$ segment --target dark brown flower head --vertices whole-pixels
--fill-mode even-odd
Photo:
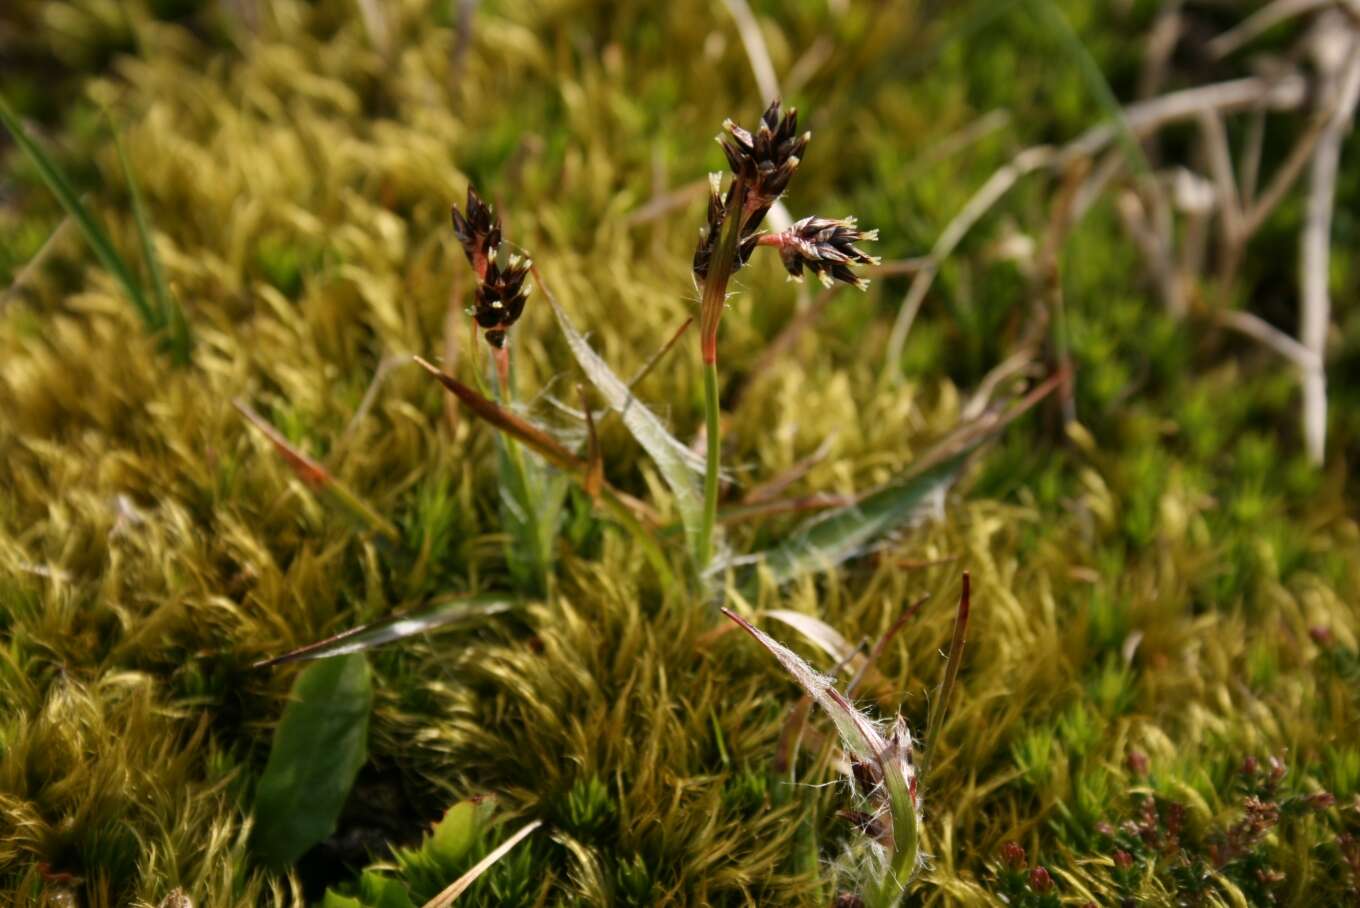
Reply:
[[[474,270],[481,278],[488,261],[494,257],[501,240],[501,223],[491,207],[481,199],[470,184],[467,191],[466,216],[454,205],[451,212],[454,232]]]
[[[466,214],[454,206],[452,210],[453,230],[474,271],[476,282],[474,305],[467,311],[483,330],[486,340],[498,350],[504,347],[508,330],[520,317],[532,287],[526,282],[532,263],[528,257],[507,252],[502,247],[502,231],[500,219],[489,205],[481,199],[473,187],[469,185],[467,193]]]
[[[721,190],[721,175],[713,172],[710,176],[710,193],[706,225],[700,229],[700,239],[694,255],[693,270],[698,283],[702,284],[707,277],[710,261],[720,238],[727,211],[731,204],[735,184],[729,187],[725,198]],[[753,231],[739,241],[732,271],[737,271],[747,262],[758,243],[759,235]]]
[[[475,304],[470,313],[483,330],[487,342],[498,349],[504,346],[508,329],[519,319],[533,287],[525,281],[533,264],[527,257],[511,254],[502,263],[492,259],[488,261],[484,280],[479,282],[475,296]]]
[[[877,230],[860,231],[855,218],[831,219],[812,216],[799,220],[781,233],[761,237],[760,244],[777,246],[786,270],[793,279],[801,281],[804,268],[815,273],[825,286],[830,287],[837,280],[864,290],[869,282],[855,273],[850,266],[860,264],[879,264],[879,259],[860,250],[855,244],[860,241],[877,240]]]
[[[729,119],[723,124],[729,138],[718,137],[733,173],[745,182],[747,190],[745,204],[748,220],[743,230],[755,231],[768,210],[784,191],[797,168],[811,136],[810,132],[797,134],[797,110],[791,107],[781,118],[780,101],[776,98],[766,110],[755,132],[747,131]]]

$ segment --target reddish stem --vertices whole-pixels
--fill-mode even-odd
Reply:
[[[717,359],[717,336],[719,324],[726,304],[726,291],[728,282],[735,267],[741,231],[747,217],[745,201],[747,194],[744,180],[737,176],[731,193],[732,203],[724,219],[721,234],[704,283],[701,307],[701,349],[705,365],[715,364]]]
[[[508,347],[504,346],[495,349],[494,357],[498,376],[501,401],[503,406],[510,406],[509,357]]]

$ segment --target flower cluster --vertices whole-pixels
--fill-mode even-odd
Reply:
[[[864,290],[868,282],[853,271],[852,264],[877,264],[879,260],[857,248],[854,243],[877,239],[877,231],[860,231],[854,218],[834,219],[808,216],[778,234],[762,234],[758,231],[767,213],[789,185],[810,140],[810,132],[797,133],[797,111],[792,108],[782,115],[778,99],[770,104],[753,133],[727,119],[723,125],[727,135],[718,137],[734,177],[724,195],[719,174],[712,174],[707,218],[692,263],[697,282],[706,285],[728,216],[739,217],[731,262],[722,280],[746,264],[757,245],[776,246],[791,277],[800,280],[806,268],[828,286],[837,280]]]
[[[878,230],[860,231],[855,218],[833,219],[811,216],[800,220],[781,233],[760,237],[760,244],[777,246],[783,263],[791,278],[801,281],[804,267],[816,275],[824,286],[830,287],[837,280],[864,290],[868,281],[858,275],[849,267],[854,264],[878,264],[880,260],[856,247],[857,242],[877,239]]]
[[[473,307],[468,311],[483,330],[487,342],[497,349],[503,348],[509,328],[519,319],[532,288],[526,280],[532,264],[529,257],[509,252],[501,246],[502,234],[500,219],[469,185],[465,213],[454,206],[452,210],[453,230],[473,269],[477,283]]]
[[[738,250],[732,271],[738,270],[746,261],[754,248],[758,230],[768,210],[785,190],[798,167],[803,153],[811,137],[810,132],[797,134],[797,111],[793,107],[781,116],[780,101],[775,99],[762,115],[758,129],[753,133],[739,126],[729,118],[722,124],[728,136],[718,136],[734,177],[725,196],[721,192],[721,177],[717,174],[710,175],[711,188],[707,222],[694,257],[694,271],[700,283],[707,278],[709,263],[713,256],[728,215],[736,208],[740,219]]]

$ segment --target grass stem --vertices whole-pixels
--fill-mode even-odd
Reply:
[[[970,575],[966,570],[962,575],[962,588],[944,675],[933,707],[930,712],[924,758],[922,762],[921,777],[927,778],[957,679],[966,640],[966,631],[971,609]]]
[[[716,361],[706,361],[704,365],[707,456],[705,468],[704,508],[696,555],[696,569],[701,573],[706,569],[712,558],[714,528],[716,523],[718,500],[721,439],[717,368]]]
[[[551,543],[544,539],[539,511],[533,498],[529,475],[519,443],[512,435],[503,431],[500,435],[510,468],[512,487],[509,491],[515,499],[527,525],[532,542],[531,560],[537,570],[544,590],[548,588],[551,554],[548,548]],[[509,347],[497,348],[494,358],[497,373],[500,402],[508,410],[513,404],[510,357]]]
[[[745,210],[746,186],[742,177],[737,175],[727,202],[728,208],[723,222],[722,233],[705,278],[701,304],[701,349],[705,379],[705,408],[707,439],[707,456],[705,468],[705,496],[703,516],[696,545],[695,568],[697,574],[702,575],[708,567],[712,557],[714,527],[716,522],[719,481],[721,438],[717,366],[717,332],[726,303],[727,285],[737,263],[738,246],[747,214]]]

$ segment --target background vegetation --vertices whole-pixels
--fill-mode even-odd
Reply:
[[[765,104],[729,5],[703,0],[613,6],[568,0],[522,3],[128,0],[20,0],[0,12],[0,92],[68,174],[148,288],[153,282],[113,134],[121,135],[169,286],[193,335],[185,364],[144,323],[18,148],[0,145],[0,889],[49,905],[160,905],[178,889],[198,906],[298,903],[398,905],[431,897],[525,820],[546,824],[475,884],[466,904],[827,905],[854,875],[846,797],[810,726],[795,765],[780,764],[780,735],[800,692],[749,638],[720,633],[717,609],[657,580],[637,538],[597,519],[586,497],[570,491],[552,578],[542,589],[515,565],[491,429],[454,410],[411,353],[469,374],[462,259],[447,220],[470,180],[499,207],[509,239],[531,252],[572,319],[619,374],[632,375],[696,307],[689,263],[722,117],[750,123]],[[1073,364],[1072,423],[1052,401],[1017,423],[973,461],[942,514],[832,573],[728,590],[738,607],[813,614],[852,642],[877,640],[921,596],[931,597],[883,650],[868,704],[923,733],[964,568],[974,581],[969,650],[922,794],[928,862],[907,898],[911,904],[1338,904],[1358,897],[1360,817],[1360,541],[1348,469],[1359,444],[1360,142],[1343,148],[1331,235],[1330,434],[1324,466],[1306,458],[1296,369],[1212,314],[1245,310],[1293,334],[1303,193],[1291,190],[1251,240],[1232,283],[1191,274],[1189,315],[1171,315],[1121,219],[1117,191],[1100,196],[1066,234],[1054,229],[1069,172],[1045,168],[1018,181],[944,262],[898,360],[887,359],[890,332],[918,262],[973,193],[1023,147],[1069,141],[1144,92],[1150,33],[1172,7],[1181,33],[1158,73],[1163,92],[1291,65],[1314,81],[1299,18],[1220,58],[1205,47],[1256,5],[1082,0],[756,3],[754,13],[786,100],[802,110],[814,138],[788,201],[796,212],[856,216],[883,236],[875,251],[902,266],[817,308],[768,260],[744,270],[723,328],[725,455],[736,496],[772,477],[789,476],[788,496],[866,491],[894,476],[955,425],[975,388],[1010,353],[1055,285],[1062,300],[1037,360]],[[257,789],[298,667],[251,664],[341,630],[462,594],[521,593],[513,611],[372,651],[367,755],[333,833],[291,864],[271,864],[250,834]],[[547,306],[536,296],[513,335],[524,412],[575,441],[578,371]],[[396,542],[366,531],[299,480],[231,406],[243,399],[398,528]],[[703,425],[701,372],[691,336],[637,390],[687,443]],[[609,481],[668,510],[666,487],[617,419],[599,437]],[[1169,126],[1128,172],[1208,171],[1193,122]],[[1306,110],[1266,117],[1260,172],[1276,172],[1310,124]],[[796,514],[730,528],[734,551],[762,549],[800,519]],[[1226,121],[1233,148],[1249,142],[1249,118]],[[834,660],[770,626],[825,670]],[[1039,253],[1057,235],[1056,272]]]

